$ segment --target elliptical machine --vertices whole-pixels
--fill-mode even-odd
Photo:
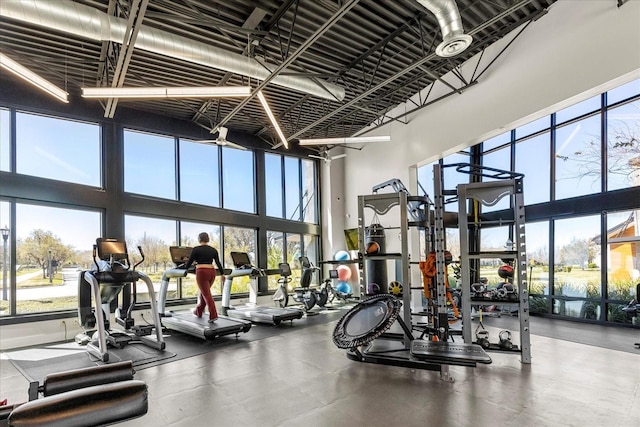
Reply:
[[[93,258],[96,269],[84,271],[79,274],[78,299],[79,305],[78,309],[79,321],[85,332],[76,336],[76,342],[80,344],[86,344],[88,353],[106,363],[109,359],[108,346],[122,348],[132,342],[140,342],[158,350],[164,350],[165,346],[162,333],[162,329],[157,308],[153,284],[147,275],[134,269],[144,261],[144,254],[140,246],[138,247],[142,260],[131,267],[125,240],[105,238],[98,238],[93,248]],[[135,328],[131,313],[135,300],[128,306],[126,316],[122,317],[119,311],[116,317],[117,321],[127,330],[133,331],[134,335],[121,331],[110,330],[110,320],[111,304],[126,285],[133,284],[135,293],[135,284],[140,278],[147,285],[154,326]],[[149,336],[154,328],[156,333],[155,339]],[[91,307],[92,296],[95,306]]]

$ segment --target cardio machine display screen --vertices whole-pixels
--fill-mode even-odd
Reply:
[[[281,273],[280,271],[281,276],[290,276],[291,274],[291,269],[289,264],[287,263],[282,263],[279,265]]]
[[[126,242],[113,239],[97,239],[97,245],[98,257],[103,260],[109,260],[112,256],[117,259],[126,258],[127,251],[126,246]]]
[[[170,254],[173,262],[177,265],[183,264],[183,263],[187,262],[190,256],[193,247],[174,246],[170,246]]]
[[[245,266],[249,266],[252,264],[250,259],[247,253],[239,252],[231,252],[231,255],[233,263],[236,268],[239,268]]]

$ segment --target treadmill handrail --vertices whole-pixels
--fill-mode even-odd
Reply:
[[[240,269],[233,269],[230,274],[227,274],[226,277],[227,280],[237,277],[250,276],[257,277],[261,277],[265,276],[264,270],[257,268],[252,266],[252,267]]]

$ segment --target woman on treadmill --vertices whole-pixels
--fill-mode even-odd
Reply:
[[[193,247],[188,261],[183,268],[188,269],[192,263],[196,262],[196,281],[199,288],[198,302],[196,308],[192,310],[194,315],[200,318],[203,314],[205,305],[208,307],[209,315],[209,322],[214,322],[218,317],[214,300],[211,294],[211,288],[216,276],[216,271],[213,264],[214,261],[221,273],[221,281],[224,286],[225,279],[224,270],[220,261],[218,251],[214,248],[208,245],[210,239],[208,233],[203,232],[198,235],[200,246]]]

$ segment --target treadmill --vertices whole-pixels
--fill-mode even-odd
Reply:
[[[266,323],[275,325],[279,325],[282,321],[291,321],[302,318],[304,313],[301,309],[291,308],[264,307],[257,304],[258,288],[258,278],[266,275],[264,271],[253,266],[247,253],[241,252],[231,252],[234,269],[226,278],[223,289],[222,298],[222,312],[227,316],[239,319],[247,319],[256,323]],[[231,285],[234,278],[250,276],[250,284],[249,288],[250,292],[248,304],[240,306],[230,306]]]
[[[209,341],[221,336],[233,334],[245,333],[249,331],[252,325],[250,321],[241,319],[237,319],[224,316],[219,316],[215,322],[209,323],[207,315],[200,318],[196,317],[190,310],[165,311],[166,299],[169,283],[172,278],[177,278],[186,277],[188,273],[195,273],[195,265],[188,270],[179,267],[188,261],[192,248],[180,246],[170,246],[170,251],[171,257],[176,267],[165,271],[162,276],[161,286],[159,291],[158,300],[158,311],[160,315],[161,322],[164,327],[170,330],[176,331]]]

